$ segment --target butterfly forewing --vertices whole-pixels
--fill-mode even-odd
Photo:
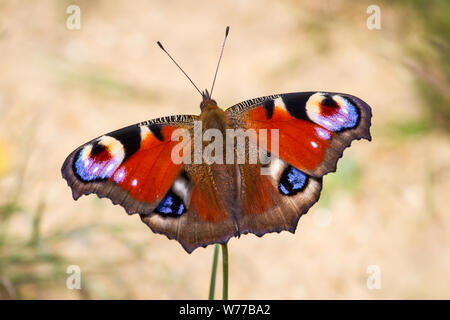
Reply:
[[[130,126],[107,134],[93,140],[79,147],[68,156],[62,167],[62,174],[72,189],[74,199],[78,199],[82,195],[94,193],[101,197],[107,197],[115,204],[121,204],[129,214],[136,213],[151,214],[163,198],[182,169],[183,165],[174,163],[171,159],[171,150],[179,142],[170,140],[174,130],[181,128],[191,129],[195,116],[177,116],[157,119]]]
[[[364,101],[352,95],[336,93],[316,92],[300,92],[275,95],[248,100],[237,104],[225,111],[229,113],[235,127],[251,128],[256,130],[267,129],[267,140],[271,141],[272,129],[277,129],[279,137],[279,150],[277,156],[300,170],[317,177],[336,170],[336,165],[344,150],[353,140],[364,138],[370,140],[370,133],[371,109]],[[259,141],[259,145],[267,145],[269,152],[271,144],[264,141]]]

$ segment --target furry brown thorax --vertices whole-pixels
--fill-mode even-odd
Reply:
[[[219,108],[215,100],[211,99],[207,90],[206,89],[203,95],[203,99],[200,105],[201,112],[200,119],[202,122],[203,130],[214,128],[220,130],[223,134],[225,131],[228,126],[228,117],[224,110]]]

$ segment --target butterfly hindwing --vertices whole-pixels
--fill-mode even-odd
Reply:
[[[261,174],[261,165],[240,165],[241,175],[241,196],[243,205],[239,218],[239,229],[240,233],[252,233],[261,236],[269,232],[279,232],[286,230],[294,233],[299,219],[302,214],[306,213],[311,206],[318,200],[322,186],[322,178],[318,178],[310,176],[302,172],[278,158],[273,156],[271,162],[265,167],[269,170],[269,174]]]
[[[141,215],[141,220],[155,232],[164,234],[169,238],[178,240],[187,252],[191,252],[197,247],[215,243],[226,243],[230,238],[239,234],[238,226],[235,220],[239,206],[237,190],[235,166],[222,164],[185,164],[182,175],[188,178],[189,183],[180,185],[179,190],[186,188],[188,195],[185,200],[188,205],[187,212],[179,216],[154,213],[147,215]],[[174,185],[179,183],[177,178]]]

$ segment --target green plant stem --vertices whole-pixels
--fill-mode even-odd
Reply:
[[[226,243],[221,245],[222,247],[222,253],[223,271],[223,300],[228,300],[228,250],[227,245]]]
[[[219,246],[217,243],[215,246],[213,260],[211,276],[209,292],[209,300],[213,300],[214,299],[215,285],[217,269],[218,259]]]

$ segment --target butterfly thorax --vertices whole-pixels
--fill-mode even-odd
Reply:
[[[228,115],[225,111],[218,107],[216,101],[208,98],[203,100],[200,106],[202,111],[200,116],[200,120],[202,121],[203,130],[212,129],[216,129],[220,130],[224,135],[226,130],[228,126]]]

